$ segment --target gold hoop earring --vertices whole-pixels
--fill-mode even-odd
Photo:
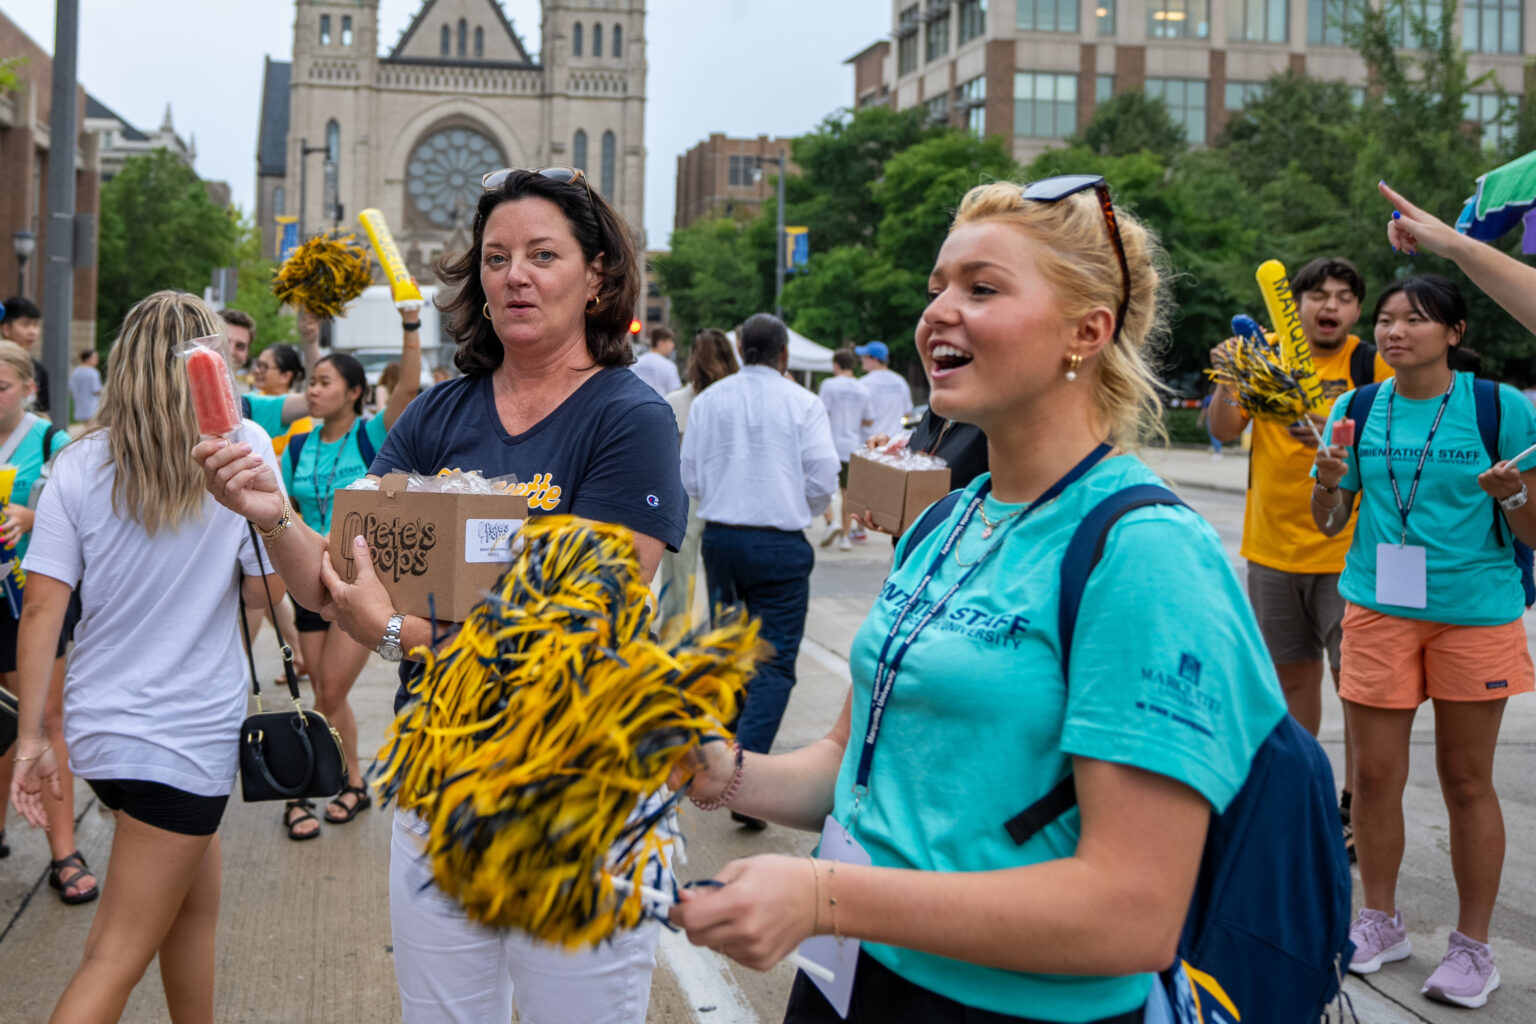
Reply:
[[[483,315],[485,319],[490,320],[491,316],[489,309],[488,302],[483,304],[482,311]]]
[[[594,314],[602,308],[600,299],[596,297],[592,297],[585,306],[585,312],[589,315]]]
[[[1067,381],[1075,381],[1077,378],[1077,371],[1080,367],[1082,363],[1082,358],[1080,354],[1073,353],[1067,357],[1068,365],[1068,369],[1065,375]]]

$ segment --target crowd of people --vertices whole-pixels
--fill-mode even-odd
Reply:
[[[236,737],[248,687],[234,617],[286,592],[316,705],[340,731],[352,783],[325,807],[290,801],[281,826],[296,841],[352,820],[371,803],[350,690],[371,651],[399,664],[398,710],[435,634],[430,621],[398,610],[357,537],[356,579],[338,576],[327,554],[333,493],[362,476],[456,468],[551,481],[538,508],[627,526],[645,580],[662,570],[657,629],[690,626],[699,561],[711,611],[745,605],[773,650],[750,683],[730,742],[707,742],[674,780],[701,809],[823,834],[817,857],[756,856],[726,864],[711,887],[683,889],[670,917],[692,941],[764,970],[816,935],[857,942],[848,1020],[1138,1023],[1168,1009],[1157,973],[1173,962],[1213,818],[1234,800],[1263,741],[1287,715],[1317,733],[1326,662],[1348,723],[1337,842],[1357,854],[1361,878],[1351,971],[1367,974],[1409,956],[1408,917],[1396,902],[1410,733],[1417,706],[1431,701],[1461,914],[1425,996],[1478,1007],[1500,983],[1489,941],[1505,841],[1491,770],[1505,700],[1536,686],[1522,621],[1526,599],[1515,543],[1536,541],[1536,514],[1517,455],[1536,444],[1536,409],[1516,390],[1478,380],[1464,296],[1434,274],[1399,279],[1375,295],[1372,346],[1353,333],[1369,291],[1347,260],[1318,259],[1292,279],[1329,408],[1302,424],[1256,420],[1243,547],[1246,593],[1213,528],[1185,505],[1140,506],[1117,520],[1062,636],[1062,560],[1081,520],[1110,495],[1159,482],[1136,450],[1164,435],[1154,348],[1167,329],[1170,270],[1157,238],[1092,175],[982,185],[966,193],[935,261],[915,339],[931,400],[911,433],[912,394],[881,341],[839,351],[818,395],[788,377],[789,330],[770,314],[693,335],[682,374],[664,329],[636,363],[627,332],[642,276],[628,227],[578,170],[488,173],[467,249],[438,261],[459,376],[421,392],[420,323],[404,309],[400,365],[371,417],[364,368],[345,353],[321,354],[319,321],[301,316],[304,351],[271,345],[256,354],[241,437],[199,437],[177,342],[220,333],[243,366],[256,324],[177,292],[152,294],[126,315],[84,435],[73,442],[27,406],[37,377],[25,347],[0,341],[0,460],[19,469],[0,534],[29,573],[19,620],[0,603],[0,679],[21,697],[11,799],[33,825],[50,824],[51,880],[66,903],[101,898],[84,954],[53,1019],[114,1020],[156,954],[173,1020],[213,1020],[213,942],[220,896],[219,824],[235,779]],[[388,883],[393,957],[405,1021],[562,1020],[630,1024],[645,1021],[660,927],[652,921],[574,954],[475,921],[438,887],[422,854],[428,822],[395,812]],[[946,458],[956,493],[923,529],[895,539],[894,563],[851,647],[852,688],[823,739],[793,752],[773,752],[805,626],[815,551],[806,533],[834,504],[856,450],[895,444]],[[1385,188],[1392,245],[1444,255],[1521,321],[1536,330],[1536,271],[1462,236]],[[72,847],[71,769],[118,818],[104,884]],[[1070,778],[1075,805],[1020,840],[1001,825]],[[831,1022],[841,1015],[803,972],[789,995],[787,1022]],[[1207,411],[1212,438],[1228,441],[1250,425],[1238,396],[1217,388]],[[822,533],[850,544],[847,515]]]

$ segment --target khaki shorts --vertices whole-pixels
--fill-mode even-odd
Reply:
[[[1338,574],[1323,573],[1319,574],[1293,573],[1277,570],[1249,561],[1247,583],[1250,601],[1273,662],[1277,665],[1318,660],[1326,653],[1329,665],[1336,674],[1340,670],[1341,638],[1344,603],[1338,592]]]
[[[1350,603],[1344,618],[1343,663],[1339,690],[1341,698],[1364,706],[1386,709],[1413,709],[1427,699],[1473,702],[1495,700],[1532,690],[1536,682],[1522,619],[1496,626],[1459,626],[1393,616]]]

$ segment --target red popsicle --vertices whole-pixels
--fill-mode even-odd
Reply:
[[[1354,445],[1356,425],[1352,419],[1346,418],[1335,422],[1332,428],[1332,446],[1348,447]]]
[[[223,357],[213,350],[200,347],[193,350],[187,358],[187,370],[198,427],[200,434],[224,436],[232,432],[241,425],[240,409],[234,395],[228,367]]]

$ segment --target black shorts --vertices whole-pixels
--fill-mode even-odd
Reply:
[[[313,633],[326,631],[330,625],[319,613],[306,608],[298,603],[290,594],[289,599],[295,610],[296,628],[301,633]]]
[[[192,836],[210,836],[218,829],[229,795],[213,797],[195,795],[165,784],[143,780],[122,779],[118,780],[87,780],[89,786],[105,806],[114,811],[122,811],[134,819],[156,828],[175,833]]]
[[[840,464],[839,475],[838,473],[839,487],[845,491],[848,484],[848,479],[850,462],[844,459]]]
[[[17,668],[18,637],[19,621],[10,614],[9,607],[0,598],[0,673],[14,673]],[[80,591],[77,587],[72,594],[67,609],[64,623],[58,642],[56,657],[64,657],[68,644],[72,641],[75,628],[81,617]]]
[[[1047,1024],[1037,1019],[1007,1015],[964,1005],[907,981],[861,950],[859,954],[848,1020],[854,1024],[1012,1024]],[[843,1020],[803,971],[796,974],[783,1024],[842,1024]],[[1139,1008],[1128,1013],[1100,1019],[1091,1024],[1139,1024],[1144,1018],[1144,1011]]]

